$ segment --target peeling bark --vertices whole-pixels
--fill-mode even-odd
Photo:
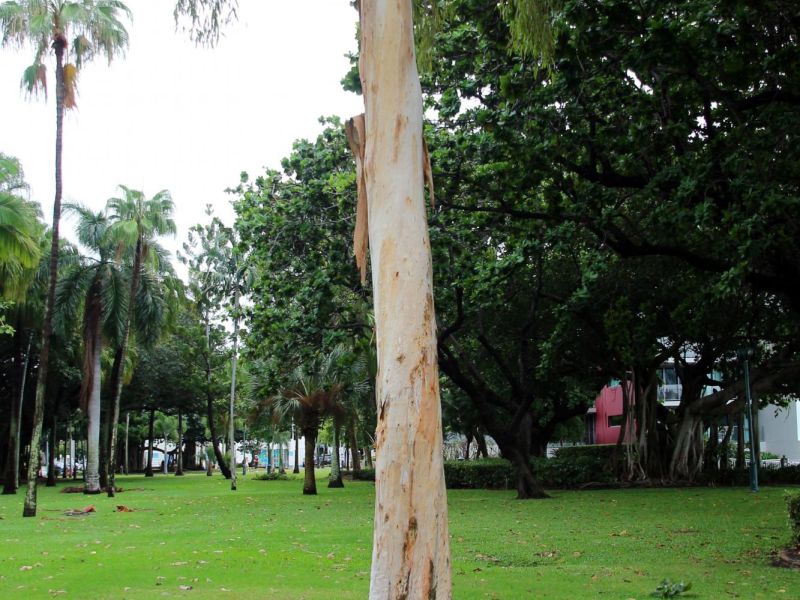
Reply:
[[[360,4],[361,30],[360,72],[365,101],[364,131],[354,148],[367,216],[372,272],[378,365],[377,375],[376,494],[374,537],[369,600],[452,598],[446,495],[443,468],[441,414],[430,247],[424,198],[424,154],[422,134],[422,99],[414,51],[412,5],[411,0],[362,0]]]

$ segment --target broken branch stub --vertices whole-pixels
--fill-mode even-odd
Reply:
[[[354,231],[353,250],[357,265],[360,271],[362,284],[366,283],[366,260],[368,248],[368,202],[364,166],[366,132],[365,131],[365,117],[363,113],[348,120],[345,126],[345,133],[356,163],[357,195],[356,222]]]

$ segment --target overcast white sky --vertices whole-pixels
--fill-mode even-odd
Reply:
[[[109,66],[101,59],[87,66],[79,76],[78,109],[67,113],[64,131],[64,200],[79,202],[100,210],[119,184],[144,191],[148,197],[163,189],[169,189],[175,202],[178,237],[165,245],[173,250],[180,246],[189,226],[205,220],[204,206],[211,202],[217,215],[230,224],[234,216],[224,189],[236,185],[243,170],[255,176],[266,167],[278,168],[280,159],[289,154],[294,139],[314,137],[322,130],[317,118],[324,115],[352,116],[363,111],[362,98],[342,90],[339,82],[350,67],[344,53],[355,50],[355,22],[358,15],[347,0],[239,0],[239,20],[229,26],[215,49],[196,48],[185,33],[174,30],[173,0],[126,0],[133,14],[128,52]],[[52,67],[48,73],[51,90],[49,100],[26,100],[18,89],[22,72],[32,59],[32,51],[0,48],[0,152],[20,158],[33,198],[41,204],[46,222],[51,223],[54,181],[55,100]],[[74,223],[62,217],[62,230],[69,237]]]

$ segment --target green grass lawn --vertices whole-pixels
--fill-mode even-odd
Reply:
[[[0,598],[42,598],[60,596],[75,598],[252,598],[333,600],[367,597],[371,544],[373,485],[365,482],[346,482],[345,489],[329,490],[321,478],[318,497],[302,496],[300,480],[274,481],[240,480],[236,493],[220,475],[191,474],[183,478],[162,475],[148,480],[141,476],[119,477],[117,483],[127,489],[114,498],[59,493],[62,488],[40,488],[38,517],[21,518],[23,495],[0,497]],[[449,492],[455,599],[519,599],[646,598],[663,578],[691,581],[693,598],[800,598],[800,573],[770,567],[770,552],[788,542],[789,534],[782,488],[767,488],[755,495],[744,489],[681,489],[557,492],[547,501],[515,501],[512,492],[454,490]],[[93,504],[98,512],[84,517],[67,517],[63,512]],[[129,513],[114,512],[119,503],[135,510]]]

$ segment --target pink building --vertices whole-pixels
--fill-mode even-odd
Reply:
[[[587,424],[590,431],[587,432],[590,442],[596,444],[614,444],[618,441],[622,424],[623,404],[622,388],[619,382],[613,382],[603,388],[595,401],[594,407],[589,410],[589,419]]]

